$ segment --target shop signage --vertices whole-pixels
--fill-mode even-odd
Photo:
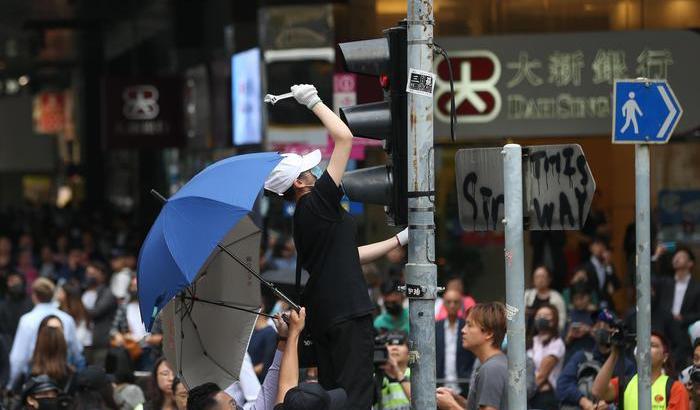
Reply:
[[[616,79],[643,77],[651,79],[666,79],[673,84],[676,95],[688,115],[682,116],[675,134],[689,133],[700,125],[700,83],[696,79],[696,71],[700,63],[700,35],[692,31],[633,31],[474,37],[449,37],[436,40],[449,54],[453,70],[457,117],[456,136],[461,137],[591,136],[609,135],[612,116],[612,90]],[[435,137],[449,136],[450,88],[447,63],[443,57],[436,58],[435,67],[437,77],[435,88]]]
[[[34,97],[32,114],[34,126],[34,131],[39,134],[56,134],[62,132],[64,129],[66,114],[66,100],[64,92],[56,91],[43,91],[38,93]]]
[[[179,78],[121,78],[109,77],[104,80],[103,88],[104,126],[104,141],[107,148],[159,148],[179,146],[184,142],[183,113],[183,84]]]

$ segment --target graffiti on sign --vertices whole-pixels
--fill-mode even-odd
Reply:
[[[595,183],[582,150],[578,144],[533,146],[524,148],[523,171],[525,211],[528,222],[526,228],[532,230],[555,230],[580,229],[587,217],[595,189]],[[503,162],[501,148],[461,149],[456,156],[458,203],[460,224],[466,231],[490,231],[503,229],[502,221],[504,217]]]

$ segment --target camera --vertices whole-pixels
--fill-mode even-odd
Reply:
[[[690,368],[689,375],[690,381],[695,384],[700,384],[700,366],[693,366]]]
[[[636,344],[636,332],[630,330],[622,320],[616,318],[613,313],[606,309],[603,309],[598,316],[598,320],[605,322],[610,326],[611,331],[605,331],[601,329],[601,333],[598,342],[604,345],[613,346],[625,349],[633,348]]]
[[[375,367],[379,367],[385,364],[388,359],[388,354],[387,345],[401,345],[406,343],[406,335],[400,332],[391,332],[387,333],[381,334],[374,338],[373,361]]]

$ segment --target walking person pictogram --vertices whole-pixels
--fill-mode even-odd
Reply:
[[[635,135],[639,133],[637,120],[636,115],[643,116],[643,114],[639,106],[635,100],[635,92],[629,92],[629,98],[622,107],[622,114],[626,119],[624,126],[621,128],[620,132],[624,133],[632,122],[633,126]]]

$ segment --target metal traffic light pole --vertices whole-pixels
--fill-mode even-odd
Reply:
[[[408,116],[407,121],[408,139],[407,143],[408,177],[408,224],[409,228],[408,261],[406,268],[406,278],[407,286],[412,285],[422,288],[418,295],[409,291],[410,302],[409,307],[411,366],[411,400],[413,409],[436,409],[435,330],[434,307],[437,287],[437,269],[434,263],[435,255],[434,195],[433,104],[432,91],[429,96],[408,92],[407,97]],[[416,69],[428,72],[433,72],[433,0],[408,0],[407,32],[407,69]]]

